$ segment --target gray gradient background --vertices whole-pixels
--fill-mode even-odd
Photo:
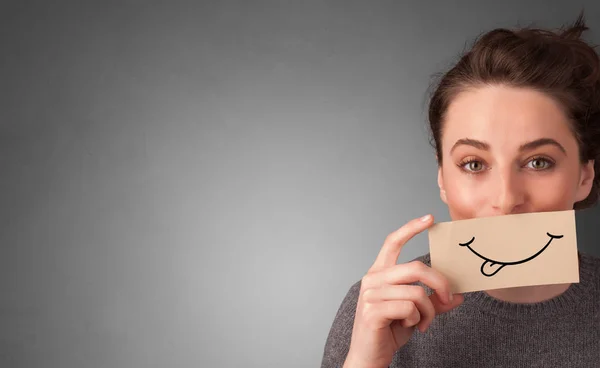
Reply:
[[[530,24],[555,27],[574,20],[584,4],[591,31],[585,37],[599,43],[600,5],[599,1],[305,1],[150,2],[142,1],[70,2],[1,2],[0,12],[0,367],[314,367],[320,364],[323,345],[335,313],[348,288],[368,270],[386,236],[409,219],[431,212],[442,222],[450,219],[437,193],[435,160],[425,129],[425,97],[432,74],[445,70],[473,37],[494,27]],[[577,214],[579,248],[600,256],[598,209]],[[406,248],[398,261],[406,261],[427,252],[426,234],[420,234]]]

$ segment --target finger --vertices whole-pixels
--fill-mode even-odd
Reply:
[[[399,285],[420,282],[426,285],[437,292],[445,303],[450,303],[450,290],[449,283],[446,278],[438,271],[417,260],[407,263],[395,265],[376,273],[367,274],[363,279],[364,289],[377,288],[392,284]]]
[[[418,219],[413,219],[395,231],[388,235],[370,271],[378,271],[391,266],[395,265],[400,254],[402,248],[405,243],[417,234],[430,227],[433,223],[433,215],[427,215]]]
[[[461,305],[464,301],[464,294],[461,293],[453,294],[452,301],[449,303],[443,303],[440,297],[437,293],[433,293],[430,297],[430,299],[435,310],[436,315],[442,314],[450,311]]]
[[[385,301],[377,303],[369,304],[372,315],[370,318],[373,318],[380,323],[379,327],[389,326],[394,321],[398,320],[403,327],[411,327],[417,325],[421,318],[419,311],[415,304],[411,301],[405,300],[395,300],[391,301]]]
[[[422,330],[432,322],[436,314],[436,312],[431,300],[423,287],[416,285],[387,285],[380,288],[370,289],[365,290],[363,294],[363,300],[369,303],[373,303],[396,300],[408,300],[413,302],[417,308],[420,316],[419,327]]]

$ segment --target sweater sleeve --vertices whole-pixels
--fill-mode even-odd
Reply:
[[[344,298],[336,314],[329,332],[325,345],[322,359],[321,368],[341,368],[343,365],[349,350],[358,298],[360,290],[360,280],[352,285]]]

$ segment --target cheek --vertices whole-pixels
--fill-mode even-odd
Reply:
[[[542,182],[542,180],[529,182],[527,191],[528,199],[535,211],[558,211],[571,209],[574,203],[574,198],[576,189],[575,184],[570,178],[560,177],[558,176]]]
[[[453,220],[468,219],[481,216],[482,210],[487,207],[489,201],[490,195],[489,185],[486,185],[486,178],[482,176],[476,176],[468,175],[460,171],[453,167],[448,167],[445,161],[443,169],[444,187],[446,191],[446,200],[450,216]]]
[[[467,219],[479,217],[485,208],[490,196],[489,190],[486,191],[484,185],[472,185],[475,183],[463,183],[464,185],[460,185],[459,181],[454,181],[448,186],[446,186],[446,195],[448,207],[451,216],[453,220]]]
[[[531,205],[533,211],[559,211],[572,209],[576,200],[579,184],[578,180],[580,173],[578,167],[577,162],[564,162],[555,169],[555,171],[542,175],[532,175],[524,176],[523,181],[526,190],[528,201]]]

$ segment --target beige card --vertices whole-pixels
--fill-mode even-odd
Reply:
[[[439,271],[447,277],[454,293],[458,293],[511,287],[579,282],[579,269],[577,248],[575,214],[573,209],[568,211],[544,212],[499,216],[444,222],[435,224],[428,230],[430,247],[431,267]]]

